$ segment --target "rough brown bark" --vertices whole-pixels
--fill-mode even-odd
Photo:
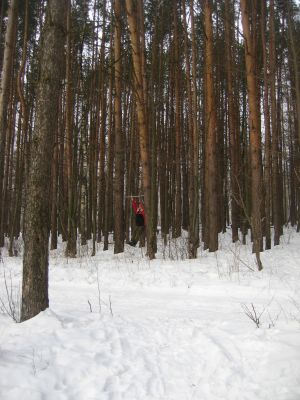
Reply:
[[[18,8],[18,0],[11,0],[9,7],[7,28],[5,36],[5,45],[3,59],[3,65],[0,84],[0,211],[0,247],[4,246],[4,239],[2,211],[4,206],[3,201],[3,190],[4,170],[7,136],[7,113],[9,100],[10,84],[12,77],[13,56],[15,47],[16,37],[17,18]]]
[[[272,196],[273,214],[274,236],[274,245],[279,245],[280,237],[280,222],[279,189],[279,155],[278,130],[279,128],[277,118],[276,95],[276,57],[275,38],[274,1],[272,0],[270,2],[270,90],[271,112],[271,125],[272,141],[271,145],[272,151]]]
[[[174,62],[175,68],[174,72],[175,86],[175,183],[175,213],[174,228],[173,237],[178,238],[181,234],[182,212],[182,202],[181,187],[182,183],[181,172],[181,154],[182,150],[181,137],[181,97],[182,99],[181,90],[181,74],[182,74],[180,62],[180,39],[179,35],[178,18],[177,2],[174,2],[174,9],[173,13],[174,25]]]
[[[268,72],[269,66],[267,55],[266,34],[266,7],[265,2],[261,2],[261,32],[262,44],[263,60],[264,82],[264,91],[263,104],[264,116],[265,138],[265,156],[264,175],[265,197],[265,225],[264,229],[266,238],[266,249],[271,249],[271,228],[270,230],[271,222],[271,141],[270,130],[271,132],[270,123],[269,96],[269,76]]]
[[[113,83],[113,74],[111,74],[109,82],[108,101],[108,108],[109,106],[108,115],[108,126],[107,161],[106,185],[105,188],[105,209],[106,211],[104,217],[104,250],[108,250],[109,238],[109,233],[112,223],[112,217],[113,213],[112,211],[113,207],[111,205],[113,202],[113,194],[111,182],[113,181],[113,175],[114,145],[113,117],[113,103],[112,99]],[[111,38],[110,46],[111,56],[111,60],[112,58],[113,48],[112,37]]]
[[[218,224],[217,213],[218,209],[217,196],[217,171],[216,148],[217,123],[216,116],[216,104],[214,90],[213,61],[213,41],[212,18],[212,6],[210,0],[205,0],[204,10],[205,32],[205,116],[206,120],[205,157],[205,184],[204,188],[205,192],[205,208],[206,212],[205,227],[205,236],[207,248],[212,252],[216,251],[218,248]]]
[[[295,163],[294,172],[297,184],[297,191],[298,215],[297,231],[300,232],[300,160],[300,94],[300,83],[299,60],[299,46],[297,46],[297,34],[296,36],[294,17],[291,4],[289,3],[287,12],[288,32],[289,45],[291,50],[291,55],[290,70],[293,75],[290,82],[294,83],[294,89],[292,92],[294,96],[295,100]]]
[[[191,38],[192,44],[191,51],[192,55],[189,54],[189,43],[188,26],[186,14],[186,5],[185,0],[183,0],[182,8],[183,12],[184,40],[184,48],[186,67],[186,80],[188,99],[188,136],[187,140],[188,148],[188,217],[189,243],[189,258],[196,258],[199,245],[199,176],[199,154],[197,112],[197,98],[196,75],[196,39],[194,19],[194,5],[192,0],[190,4],[191,26]],[[190,60],[192,63],[192,68],[190,68]]]
[[[288,35],[291,51],[293,67],[295,86],[296,107],[297,113],[297,128],[298,140],[300,144],[300,82],[299,59],[299,46],[297,46],[295,30],[294,22],[291,9],[292,7],[290,4],[288,7]]]
[[[106,90],[107,86],[106,80],[105,65],[105,43],[107,38],[105,33],[106,19],[107,12],[106,9],[106,0],[104,0],[103,3],[103,21],[102,19],[103,29],[101,43],[100,55],[99,64],[100,62],[99,73],[99,85],[100,91],[99,102],[100,118],[99,127],[100,131],[99,144],[100,148],[99,153],[99,177],[98,200],[97,242],[99,243],[101,241],[101,237],[104,230],[104,222],[105,214],[107,211],[105,208],[105,153],[106,147],[105,143],[107,111],[106,112],[107,102],[107,94]]]
[[[73,163],[74,144],[73,133],[74,128],[73,121],[73,115],[74,111],[73,104],[73,88],[72,65],[72,40],[71,33],[72,35],[71,16],[71,1],[68,0],[67,21],[67,42],[66,49],[67,47],[66,62],[66,139],[66,168],[67,190],[68,205],[67,206],[68,224],[67,229],[68,235],[66,249],[66,257],[76,257],[77,228],[76,223],[76,219],[75,186],[74,178]]]
[[[122,129],[122,104],[121,100],[122,92],[121,79],[122,73],[121,50],[121,4],[120,0],[115,0],[114,4],[115,20],[114,45],[115,96],[114,103],[115,127],[115,163],[114,186],[114,233],[115,237],[114,254],[119,253],[124,251],[124,143],[125,143],[123,130]]]
[[[225,35],[226,57],[227,87],[228,115],[229,140],[230,146],[230,173],[231,195],[231,215],[232,237],[232,241],[235,242],[239,239],[238,233],[239,223],[239,189],[240,185],[239,156],[240,151],[239,140],[239,133],[237,117],[238,108],[236,98],[236,86],[234,82],[233,65],[233,37],[231,22],[234,18],[233,3],[229,0],[225,0]]]
[[[260,258],[260,253],[262,237],[261,222],[262,186],[261,173],[261,140],[259,127],[258,102],[258,98],[256,76],[255,54],[253,48],[253,38],[251,34],[249,15],[249,11],[247,8],[247,4],[246,0],[240,0],[244,41],[247,85],[249,108],[250,142],[251,179],[251,221],[250,221],[253,237],[253,251],[255,252],[259,271],[262,269],[262,264]]]
[[[155,253],[152,244],[151,236],[154,234],[151,231],[151,193],[149,144],[147,120],[146,93],[144,93],[143,72],[142,67],[143,63],[142,59],[140,37],[140,33],[138,29],[136,5],[133,0],[126,0],[127,17],[129,26],[132,54],[134,73],[134,84],[136,103],[139,134],[140,151],[143,174],[143,185],[145,200],[145,207],[147,222],[147,253],[149,258],[152,259],[155,257]]]
[[[53,124],[57,124],[58,106],[64,56],[65,24],[66,0],[48,0],[46,17],[41,37],[40,52],[40,74],[37,86],[36,115],[32,146],[29,175],[27,188],[25,216],[23,275],[21,320],[24,321],[31,318],[47,308],[49,304],[48,293],[48,268],[49,246],[50,213],[49,209],[51,165],[54,137],[53,139]]]

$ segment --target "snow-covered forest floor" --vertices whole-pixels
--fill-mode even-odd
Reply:
[[[258,273],[250,245],[231,244],[230,232],[220,236],[220,250],[213,254],[199,249],[198,260],[186,260],[185,239],[170,242],[166,248],[161,247],[156,259],[150,262],[145,256],[145,249],[126,247],[124,254],[114,255],[112,246],[108,252],[103,252],[101,243],[95,257],[89,257],[90,249],[81,246],[77,259],[64,259],[64,245],[50,254],[49,290],[50,308],[32,319],[22,324],[16,323],[3,310],[11,305],[17,313],[18,298],[21,294],[22,264],[22,250],[15,258],[9,258],[5,248],[2,252],[0,267],[0,400],[7,400],[234,400],[300,400],[300,234],[289,228],[278,246],[261,254],[264,270]]]

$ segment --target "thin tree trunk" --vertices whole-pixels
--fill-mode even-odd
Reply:
[[[276,68],[277,64],[276,60],[275,39],[274,1],[272,0],[270,2],[270,89],[271,109],[272,145],[272,191],[273,213],[274,235],[274,245],[279,245],[280,237],[280,218],[279,195],[279,168],[278,164],[279,162],[278,145],[279,147],[278,138],[278,128],[279,128],[277,119],[276,98]]]
[[[71,0],[68,0],[67,21],[67,39],[66,70],[66,77],[67,81],[66,88],[66,172],[67,184],[68,204],[67,208],[68,220],[68,236],[66,250],[66,257],[76,257],[76,242],[77,238],[76,225],[76,218],[75,211],[76,209],[74,183],[73,158],[74,157],[73,118],[73,88],[72,65],[72,39],[71,34],[72,30],[71,23]]]
[[[296,157],[295,168],[294,172],[296,177],[297,186],[298,216],[297,232],[300,232],[300,160],[300,95],[300,84],[299,61],[299,47],[296,42],[295,25],[293,18],[292,11],[292,7],[289,3],[287,12],[288,34],[289,43],[291,51],[291,55],[290,70],[293,76],[290,83],[294,83],[294,89],[293,93],[295,98],[295,109],[296,113],[295,124],[295,147]]]
[[[100,61],[99,59],[100,67],[100,74],[99,78],[100,84],[99,83],[100,91],[100,102],[99,106],[100,112],[100,138],[99,143],[100,147],[99,162],[99,178],[98,201],[98,212],[97,235],[97,242],[99,243],[101,240],[101,236],[104,229],[104,216],[107,211],[105,208],[105,147],[106,149],[105,140],[106,123],[107,115],[106,109],[107,101],[106,85],[105,64],[105,49],[106,35],[105,31],[106,21],[106,0],[103,0],[103,18],[102,25],[103,23],[100,56]]]
[[[122,126],[122,108],[121,97],[122,93],[121,80],[122,73],[121,52],[121,4],[120,0],[115,0],[114,7],[115,17],[114,48],[115,88],[114,112],[115,116],[115,163],[114,186],[114,229],[115,239],[114,254],[119,253],[124,251],[124,145],[125,141],[123,137]]]
[[[52,176],[52,183],[51,190],[52,188],[51,201],[51,250],[56,249],[57,247],[57,210],[58,198],[57,194],[58,188],[58,128],[55,134],[55,142],[53,151],[52,168],[51,174]]]
[[[205,104],[206,128],[205,151],[205,187],[206,197],[205,204],[206,214],[205,227],[207,243],[206,244],[210,251],[213,252],[218,249],[218,223],[217,182],[217,171],[216,148],[217,123],[216,118],[216,106],[214,90],[213,61],[213,41],[212,18],[212,6],[210,0],[205,0],[204,12],[205,30]]]
[[[105,209],[106,211],[104,217],[104,250],[108,250],[109,238],[109,233],[111,225],[113,213],[113,206],[112,208],[113,200],[113,194],[111,182],[113,181],[113,175],[114,145],[113,118],[113,99],[112,101],[113,93],[113,74],[111,73],[109,82],[108,99],[108,127],[107,160],[106,185],[105,188]],[[113,44],[112,39],[113,35],[111,35],[110,48],[111,56],[110,54],[111,61],[113,58],[112,54],[113,52]]]
[[[181,181],[181,153],[182,151],[181,138],[181,75],[182,73],[180,65],[180,50],[178,20],[177,2],[174,2],[174,9],[173,13],[174,23],[174,63],[175,67],[174,71],[175,87],[175,211],[174,232],[173,237],[177,238],[181,236],[182,208]]]
[[[0,57],[0,71],[2,71],[3,53],[3,31],[2,26],[3,28],[3,23],[5,8],[5,1],[3,0],[1,0],[0,21]]]
[[[299,47],[297,47],[294,29],[294,22],[291,13],[291,6],[288,6],[288,36],[291,48],[293,68],[295,84],[296,103],[297,117],[297,126],[298,140],[300,144],[300,84],[299,59]]]
[[[266,6],[265,2],[261,2],[261,31],[262,45],[263,59],[264,81],[264,93],[263,104],[264,116],[265,138],[265,162],[264,175],[265,197],[265,226],[266,246],[265,244],[266,249],[271,249],[271,228],[270,230],[271,222],[271,147],[270,124],[269,96],[269,77],[268,73],[269,65],[267,57],[266,32]]]
[[[9,99],[10,83],[12,78],[13,68],[13,56],[15,47],[16,39],[17,16],[18,10],[18,0],[11,0],[8,13],[8,19],[7,28],[5,36],[5,44],[3,60],[3,65],[0,84],[0,211],[0,247],[4,246],[4,235],[3,228],[2,211],[4,206],[3,201],[4,166],[5,160],[7,136],[7,114]]]
[[[24,78],[27,55],[28,30],[29,20],[28,16],[29,6],[29,0],[26,0],[25,6],[24,27],[22,57],[17,79],[17,90],[20,101],[20,130],[18,134],[17,145],[17,155],[16,172],[14,196],[13,209],[12,214],[13,212],[10,234],[10,254],[12,254],[14,238],[16,236],[20,233],[16,226],[20,226],[20,208],[22,196],[23,179],[24,173],[23,169],[24,165],[23,161],[28,128],[28,112],[24,95]]]
[[[230,145],[230,158],[231,166],[230,171],[231,193],[231,199],[232,241],[235,242],[238,240],[239,217],[239,207],[238,203],[240,182],[239,184],[239,176],[240,172],[239,170],[238,155],[240,150],[239,147],[239,136],[237,123],[236,94],[233,71],[233,57],[232,50],[233,46],[231,22],[234,18],[233,3],[229,0],[225,0],[225,34],[226,56],[227,82],[228,114],[229,139]]]
[[[198,204],[199,200],[199,170],[199,159],[197,115],[197,98],[196,75],[196,36],[195,31],[193,1],[190,4],[192,40],[192,74],[190,67],[190,60],[188,48],[188,33],[186,15],[186,7],[185,0],[183,0],[183,14],[184,36],[184,45],[186,68],[186,78],[188,98],[188,130],[189,134],[187,139],[188,143],[188,179],[189,185],[188,189],[189,199],[188,205],[189,213],[189,229],[189,258],[196,258],[199,244],[199,208]]]
[[[2,231],[6,237],[9,235],[9,227],[10,221],[12,217],[12,209],[11,207],[12,203],[11,199],[12,183],[12,168],[14,147],[15,127],[16,113],[16,109],[17,105],[15,100],[16,98],[16,83],[13,79],[11,90],[11,99],[9,108],[8,112],[7,141],[5,160],[4,172],[3,193],[3,204],[5,205],[0,212],[1,212],[2,216]]]
[[[193,160],[192,165],[193,171],[192,182],[194,188],[193,193],[193,207],[190,211],[189,220],[190,218],[191,232],[191,236],[189,252],[189,257],[197,258],[197,250],[199,246],[199,191],[200,187],[199,164],[199,126],[197,116],[198,105],[197,84],[197,55],[196,32],[194,13],[194,2],[191,0],[190,5],[192,40],[192,79],[191,81],[192,87],[193,131]]]

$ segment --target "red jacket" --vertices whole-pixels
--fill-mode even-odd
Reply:
[[[136,199],[133,199],[132,202],[132,207],[135,214],[135,215],[140,214],[142,214],[144,218],[144,219],[146,223],[145,212],[144,206],[142,202],[139,202],[139,204],[137,204]]]

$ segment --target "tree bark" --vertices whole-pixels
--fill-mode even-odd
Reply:
[[[291,6],[289,4],[288,9],[288,36],[290,44],[292,56],[293,69],[295,82],[296,105],[297,115],[297,128],[298,140],[300,144],[300,83],[299,60],[299,47],[297,47],[294,23],[291,10]]]
[[[225,35],[226,57],[227,87],[228,115],[229,140],[230,146],[230,172],[231,194],[231,215],[232,237],[232,241],[235,242],[239,239],[238,233],[239,223],[239,190],[240,186],[239,155],[240,151],[238,126],[237,121],[237,116],[238,108],[236,98],[236,86],[234,82],[233,65],[233,46],[231,21],[234,19],[233,3],[229,0],[225,0]]]
[[[71,21],[71,0],[68,0],[67,19],[67,42],[66,46],[67,50],[66,59],[66,130],[66,167],[67,189],[68,207],[67,205],[68,224],[67,229],[68,235],[66,249],[66,256],[71,258],[76,257],[77,228],[76,219],[76,210],[74,172],[74,145],[73,130],[74,132],[73,115],[74,111],[73,104],[73,88],[72,65],[72,39],[71,34],[72,30]]]
[[[54,140],[53,133],[53,124],[57,124],[58,105],[64,58],[65,23],[66,0],[48,0],[46,18],[41,36],[40,53],[40,74],[37,86],[37,92],[36,115],[32,146],[28,184],[27,188],[24,233],[23,285],[22,292],[21,322],[33,317],[47,308],[49,304],[48,291],[48,273],[50,214],[50,207],[49,203],[50,191],[51,164]]]
[[[110,184],[113,180],[113,175],[114,145],[115,137],[113,129],[113,102],[112,98],[113,86],[113,75],[111,72],[109,81],[108,102],[108,126],[107,161],[106,185],[105,188],[105,205],[104,226],[104,250],[108,250],[109,240],[109,232],[112,224],[113,214],[113,207],[110,205],[113,204],[113,194],[112,185]],[[110,44],[110,48],[111,56],[110,54],[111,61],[113,58],[113,47],[112,36],[111,39]]]
[[[175,0],[174,5],[173,17],[174,21],[174,62],[175,68],[174,72],[175,86],[175,211],[174,230],[173,237],[177,238],[181,236],[182,212],[182,199],[181,188],[182,184],[181,169],[181,155],[182,151],[181,136],[182,135],[181,128],[181,101],[182,97],[181,92],[181,78],[182,70],[181,72],[180,49],[180,39],[179,35],[178,18],[177,2]]]
[[[99,153],[99,177],[98,200],[98,212],[97,235],[97,242],[100,243],[102,234],[104,231],[104,221],[105,215],[107,211],[105,207],[105,156],[106,144],[105,146],[106,138],[106,125],[107,113],[106,109],[107,105],[107,94],[106,90],[107,86],[105,70],[105,47],[107,36],[105,32],[107,10],[106,12],[106,0],[104,0],[103,3],[103,21],[102,19],[103,29],[101,43],[99,63],[100,63],[99,70],[99,83],[100,93],[99,100],[100,118],[99,127],[100,131],[99,144],[100,148]]]
[[[275,30],[274,1],[272,0],[270,2],[270,89],[271,111],[271,125],[272,141],[271,145],[272,149],[272,193],[273,213],[274,235],[274,245],[279,245],[280,237],[280,222],[279,189],[279,155],[278,130],[279,128],[277,119],[276,96],[276,66],[277,66],[275,42]]]
[[[149,258],[152,259],[155,257],[155,252],[152,245],[153,242],[151,236],[154,234],[151,231],[151,217],[151,191],[149,145],[147,117],[147,105],[145,97],[144,88],[142,65],[143,65],[141,50],[140,35],[138,28],[136,6],[135,8],[133,0],[126,0],[127,16],[129,26],[134,72],[134,86],[136,102],[139,135],[140,151],[143,174],[143,184],[145,200],[145,209],[147,221],[146,229],[147,237],[147,253]]]
[[[265,156],[264,175],[265,197],[265,228],[264,228],[266,239],[266,249],[271,249],[271,228],[270,230],[271,222],[271,135],[270,121],[269,98],[269,76],[268,72],[269,66],[267,55],[266,34],[266,6],[265,2],[261,2],[261,32],[262,44],[263,60],[264,82],[264,93],[263,104],[264,116],[265,138]]]
[[[122,92],[121,79],[122,73],[121,50],[121,4],[120,0],[115,0],[114,6],[115,18],[114,47],[115,95],[114,105],[115,123],[115,164],[114,187],[114,228],[115,240],[114,253],[116,254],[124,251],[124,147],[125,141],[123,137],[124,135],[122,129],[122,105],[121,98]]]
[[[0,84],[0,211],[0,247],[4,246],[4,237],[2,215],[2,211],[4,206],[3,201],[3,190],[4,170],[7,136],[7,115],[9,99],[10,86],[13,70],[13,57],[16,40],[16,33],[18,9],[18,0],[11,0],[8,13],[8,19],[7,28],[5,36],[5,44],[3,60],[3,65]]]
[[[205,30],[205,109],[206,127],[205,150],[205,184],[204,188],[205,192],[205,204],[206,216],[205,225],[206,236],[205,234],[207,248],[212,252],[216,251],[218,248],[218,224],[217,213],[218,209],[217,196],[217,171],[216,148],[217,123],[216,116],[216,104],[214,90],[213,61],[213,41],[212,18],[212,6],[210,0],[205,0],[204,12]]]
[[[240,0],[244,40],[246,71],[247,86],[249,106],[250,143],[251,177],[251,221],[250,221],[253,237],[253,251],[255,252],[259,271],[262,269],[262,264],[260,258],[260,253],[262,237],[261,222],[262,189],[261,170],[261,142],[259,126],[258,103],[258,98],[256,76],[256,71],[255,54],[253,48],[253,39],[251,32],[249,18],[249,13],[246,0]]]

